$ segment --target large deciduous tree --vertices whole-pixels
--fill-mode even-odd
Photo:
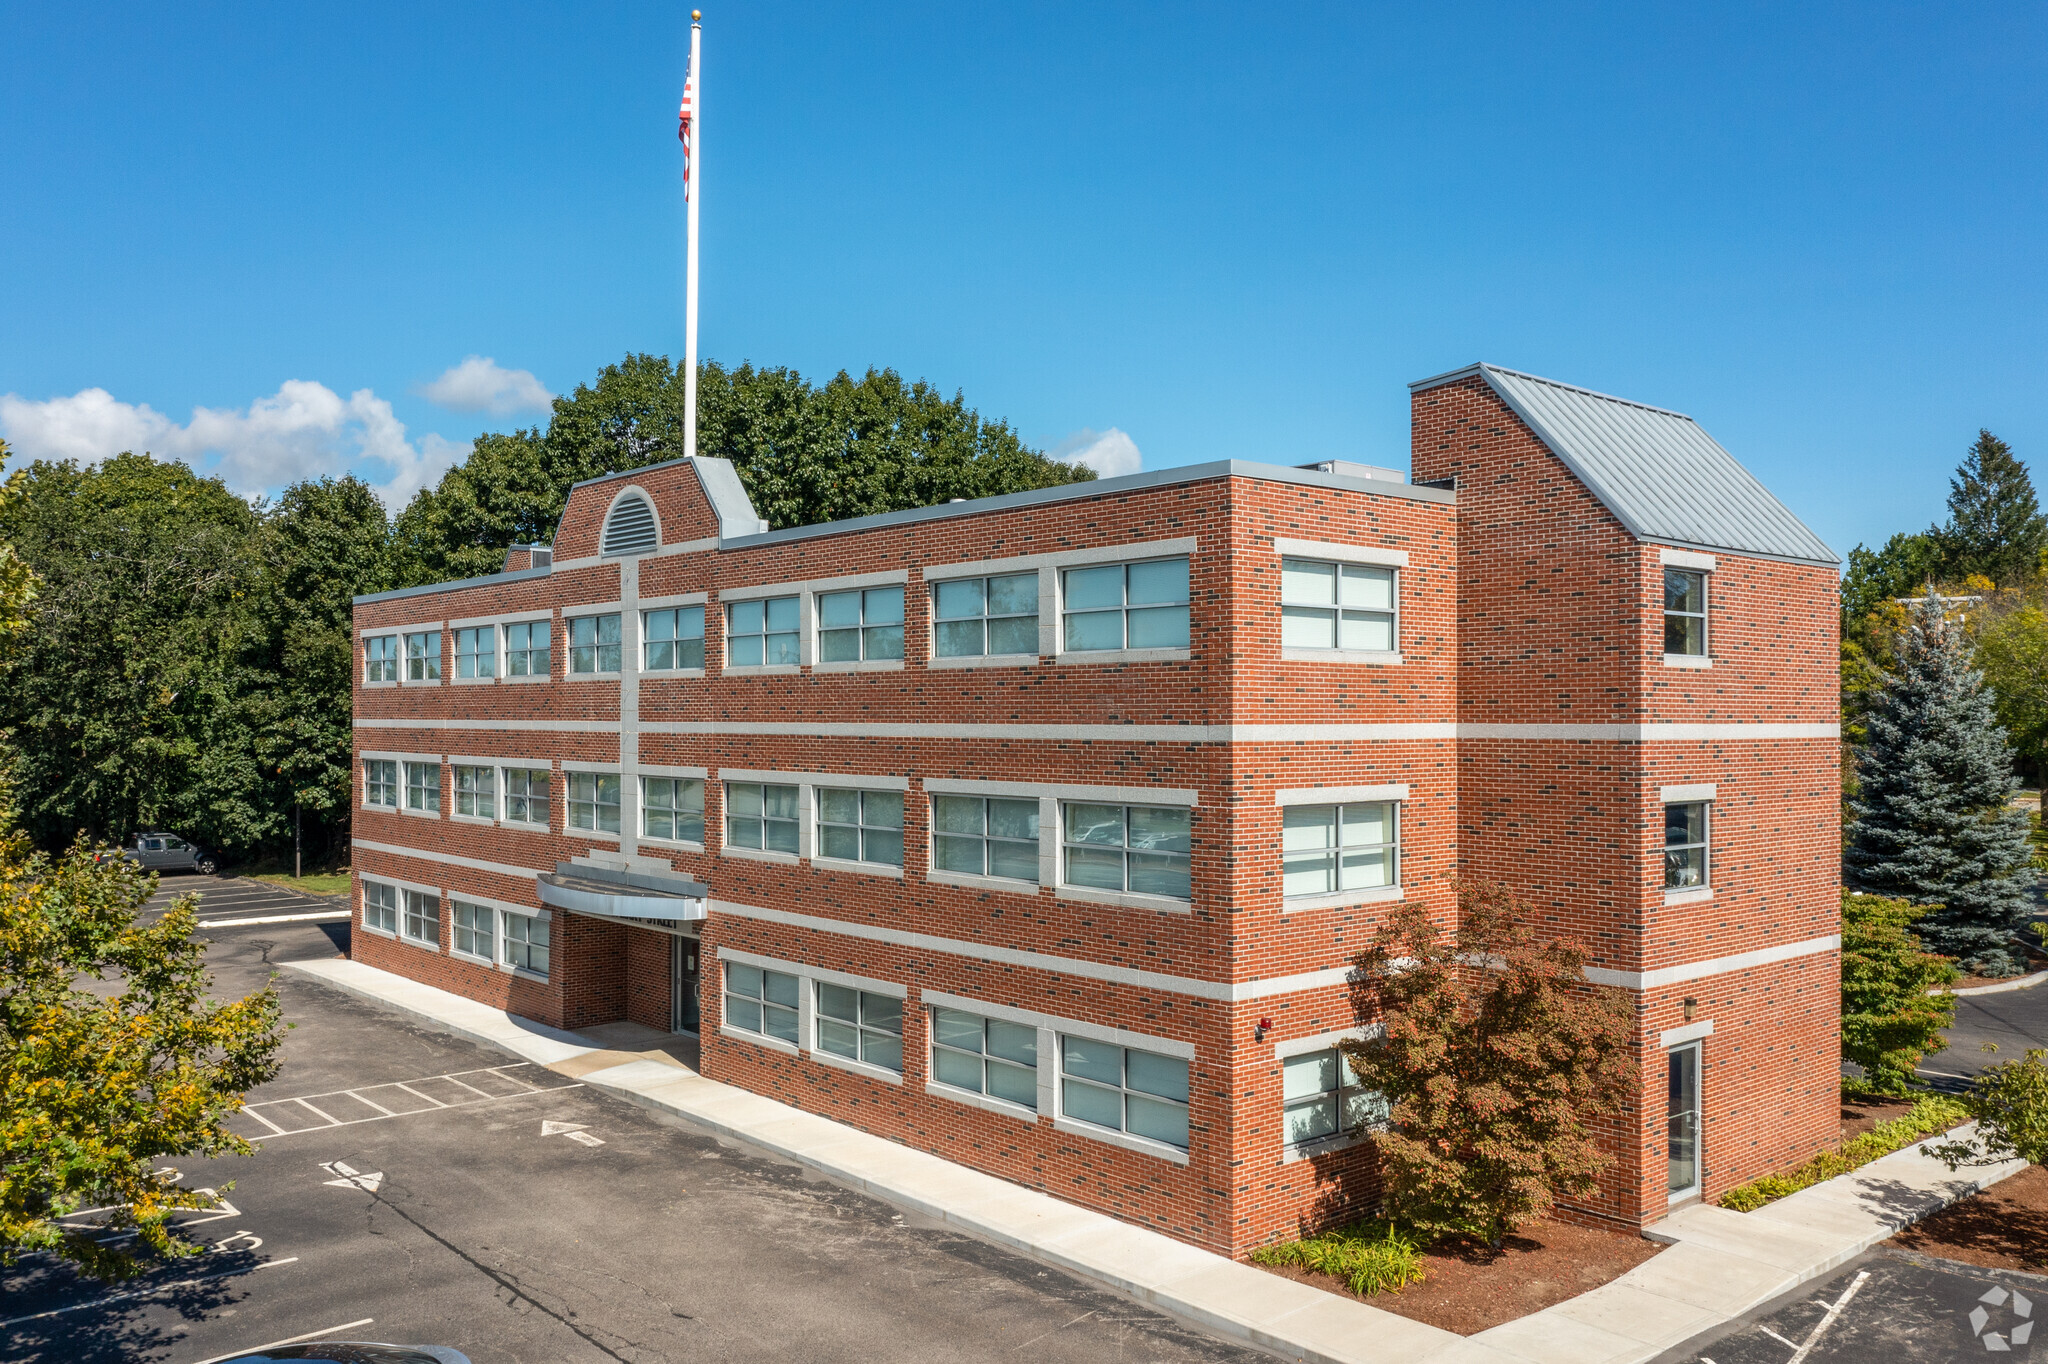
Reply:
[[[1947,1047],[1942,1032],[1953,1022],[1957,999],[1941,988],[1955,982],[1959,972],[1947,958],[1926,952],[1911,929],[1928,909],[1905,901],[1847,892],[1843,896],[1841,1041],[1843,1057],[1861,1067],[1865,1087],[1876,1095],[1904,1094],[1917,1085],[1916,1069],[1924,1056]]]

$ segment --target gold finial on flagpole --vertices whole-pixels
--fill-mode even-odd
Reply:
[[[701,11],[693,10],[692,13],[692,22],[701,21]]]

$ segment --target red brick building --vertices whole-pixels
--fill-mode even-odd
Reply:
[[[1413,386],[1413,479],[1361,465],[1210,464],[813,526],[767,531],[724,461],[678,461],[578,484],[551,546],[514,549],[500,575],[359,598],[355,958],[563,1027],[627,1020],[700,1034],[703,1073],[1232,1255],[1371,1201],[1358,1124],[1372,1115],[1332,1048],[1358,1031],[1349,963],[1395,901],[1454,916],[1453,874],[1505,879],[1593,951],[1595,980],[1632,993],[1643,1067],[1641,1102],[1605,1136],[1619,1160],[1584,1213],[1634,1225],[1806,1156],[1838,1135],[1836,556],[1687,417],[1478,365]]]

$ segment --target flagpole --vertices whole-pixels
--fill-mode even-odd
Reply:
[[[685,328],[685,402],[686,408],[685,457],[695,457],[697,444],[698,354],[699,211],[701,195],[701,118],[702,96],[701,67],[701,11],[692,11],[688,88],[691,99],[691,123],[685,186],[687,229]]]

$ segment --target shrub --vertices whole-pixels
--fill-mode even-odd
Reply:
[[[1847,892],[1842,897],[1842,1055],[1863,1069],[1862,1092],[1881,1095],[1903,1094],[1915,1087],[1914,1070],[1925,1055],[1946,1048],[1941,1031],[1952,1023],[1957,1001],[1947,993],[1929,995],[1929,988],[1952,984],[1960,974],[1949,960],[1924,951],[1911,926],[1930,910],[1905,901]]]
[[[1747,1213],[1812,1185],[1850,1171],[1932,1134],[1947,1131],[1970,1116],[1964,1102],[1945,1096],[1931,1096],[1919,1101],[1908,1113],[1879,1125],[1844,1144],[1839,1152],[1823,1152],[1788,1173],[1766,1176],[1726,1192],[1719,1200],[1720,1207]]]
[[[2030,1048],[2020,1060],[1998,1064],[1975,1079],[1963,1103],[1980,1126],[1971,1138],[1928,1148],[1927,1155],[1941,1160],[1953,1171],[1963,1164],[1986,1165],[2016,1158],[2039,1164],[2048,1153],[2048,1050]]]
[[[1392,1224],[1381,1220],[1368,1220],[1310,1237],[1254,1249],[1250,1258],[1261,1264],[1296,1267],[1331,1275],[1343,1281],[1354,1294],[1361,1296],[1397,1290],[1425,1279],[1419,1244]]]

